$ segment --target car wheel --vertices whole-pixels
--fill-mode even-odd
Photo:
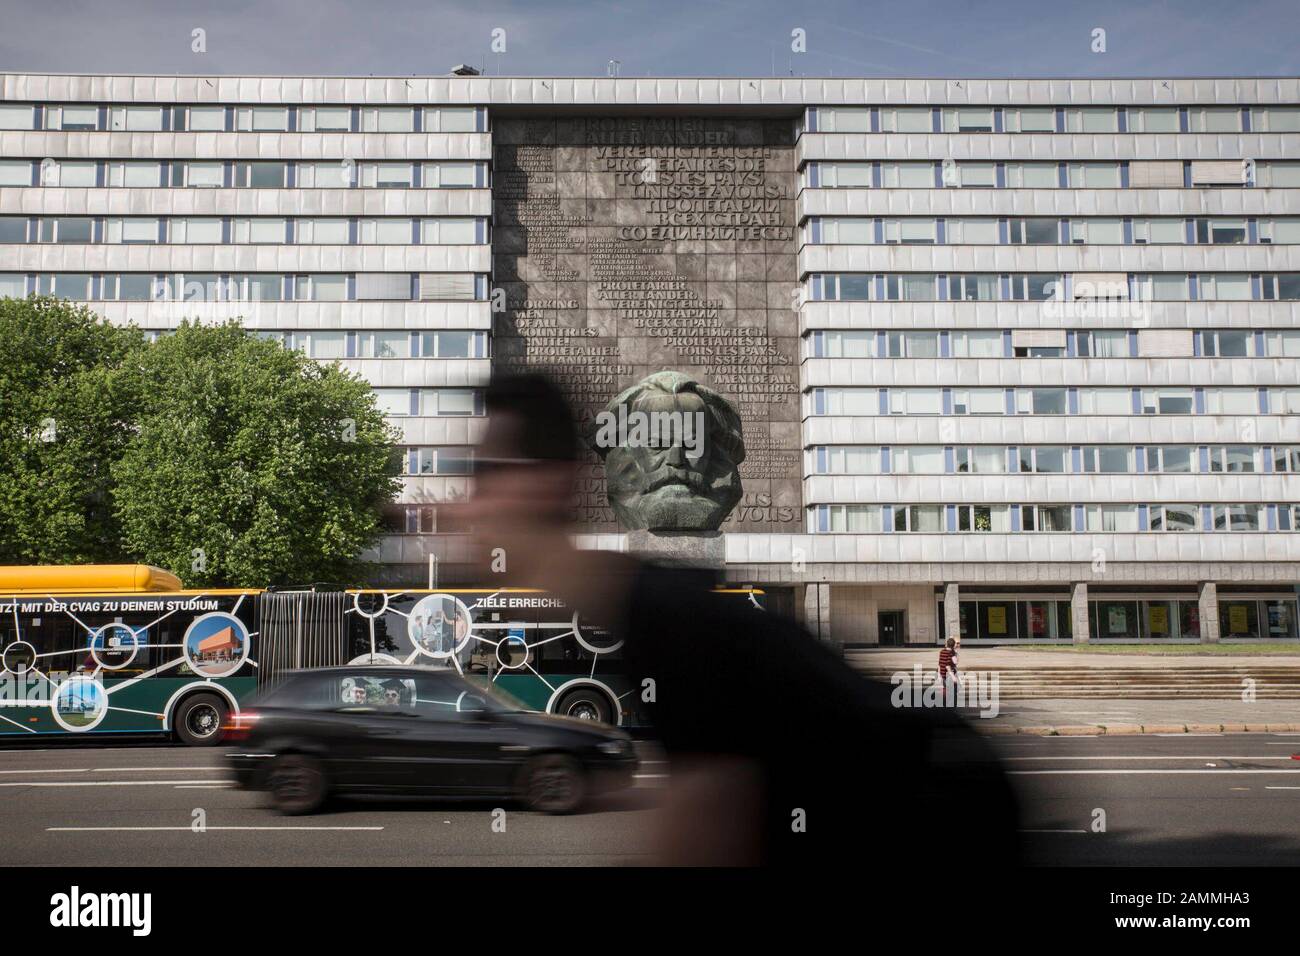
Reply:
[[[287,815],[299,815],[312,813],[323,805],[328,791],[326,777],[321,762],[315,758],[299,754],[286,754],[274,759],[267,775],[266,787],[270,795],[272,805],[281,813]]]
[[[547,754],[535,758],[527,764],[524,776],[524,800],[529,808],[542,813],[555,814],[571,813],[580,808],[585,799],[587,789],[585,775],[579,762],[574,758],[560,754]]]
[[[210,746],[220,743],[224,735],[223,729],[229,710],[227,702],[219,695],[208,693],[198,693],[184,699],[174,712],[173,722],[176,735],[181,742],[190,746]]]
[[[613,709],[607,695],[594,688],[580,688],[565,695],[558,704],[555,711],[559,715],[608,724],[613,724]]]

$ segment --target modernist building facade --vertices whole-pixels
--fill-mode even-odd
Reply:
[[[403,437],[404,491],[375,554],[388,581],[421,584],[431,553],[449,581],[467,555],[451,504],[470,493],[472,449],[484,426],[481,389],[494,368],[544,367],[564,383],[585,415],[656,370],[671,369],[729,399],[744,424],[743,497],[709,541],[731,582],[761,585],[828,641],[930,644],[957,632],[967,641],[1295,639],[1300,559],[1300,87],[1298,79],[1033,80],[176,77],[0,74],[0,296],[52,292],[160,334],[187,317],[240,316],[250,329],[364,376]],[[574,506],[588,546],[624,550],[646,539],[617,525],[594,457]]]

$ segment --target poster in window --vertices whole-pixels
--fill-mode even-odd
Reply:
[[[1233,604],[1229,606],[1229,632],[1232,634],[1246,634],[1249,632],[1248,621],[1247,606],[1243,604]]]
[[[988,607],[988,625],[989,633],[1003,635],[1007,633],[1007,616],[1005,607],[995,606]]]
[[[1126,608],[1121,605],[1112,605],[1108,607],[1107,623],[1108,621],[1108,632],[1112,634],[1122,634],[1127,633],[1127,619]]]
[[[1152,634],[1168,635],[1169,625],[1168,609],[1166,605],[1158,604],[1160,605],[1152,605],[1149,610],[1149,614],[1150,630]]]
[[[1036,638],[1044,635],[1046,630],[1045,610],[1045,606],[1041,604],[1029,604],[1029,625],[1031,635]]]

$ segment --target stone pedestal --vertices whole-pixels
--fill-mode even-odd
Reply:
[[[1217,643],[1220,638],[1220,628],[1219,605],[1217,595],[1217,586],[1215,582],[1202,582],[1199,589],[1198,600],[1199,613],[1200,639],[1201,643]]]
[[[1072,637],[1073,643],[1078,644],[1088,643],[1090,639],[1090,609],[1088,593],[1088,586],[1086,582],[1078,582],[1072,585],[1071,596],[1071,611]]]
[[[686,566],[719,570],[726,564],[723,533],[659,533],[642,530],[627,531],[627,551],[646,560],[679,564]]]

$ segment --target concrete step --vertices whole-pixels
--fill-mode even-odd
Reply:
[[[989,675],[997,675],[999,697],[1006,700],[1061,698],[1117,699],[1195,699],[1240,700],[1247,678],[1253,682],[1252,690],[1256,699],[1300,701],[1300,666],[1271,665],[1261,666],[1179,666],[1166,668],[1146,667],[1081,667],[970,668],[962,671],[965,680],[987,680]],[[849,663],[863,674],[887,683],[898,673],[914,674],[914,668],[884,668],[849,655]],[[922,666],[922,679],[927,682],[934,681],[936,668]]]

